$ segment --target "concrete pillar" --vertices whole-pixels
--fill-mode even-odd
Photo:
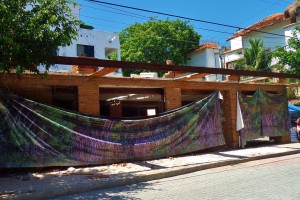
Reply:
[[[100,114],[100,108],[99,93],[99,89],[98,85],[95,85],[86,84],[78,86],[78,108],[79,112],[80,112],[92,115],[99,116]]]
[[[181,99],[181,89],[179,88],[164,88],[165,107],[166,111],[171,110],[176,108],[181,107],[182,104]]]

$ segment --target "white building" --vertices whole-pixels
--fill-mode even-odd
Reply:
[[[114,33],[95,30],[86,29],[78,27],[79,31],[78,32],[78,36],[77,40],[74,40],[70,46],[63,47],[59,47],[58,55],[60,56],[75,57],[80,56],[84,54],[88,57],[94,57],[100,59],[108,59],[107,56],[112,53],[116,51],[118,60],[121,60],[120,53],[120,42],[118,33]],[[80,17],[80,6],[75,6],[77,7],[72,7],[73,14]],[[63,69],[67,70],[71,67],[61,66],[62,65],[54,67],[54,69]]]
[[[296,25],[299,25],[299,1],[295,1],[286,9],[284,13],[279,13],[271,15],[260,21],[244,29],[237,32],[226,41],[230,41],[230,50],[223,52],[225,68],[230,69],[234,69],[234,61],[238,60],[243,58],[243,50],[249,46],[249,40],[257,38],[262,40],[266,49],[270,52],[274,51],[278,46],[283,47],[287,45],[287,42],[291,35],[291,33],[294,29]],[[273,59],[271,64],[275,64],[278,60]]]
[[[221,66],[221,59],[220,59],[218,46],[217,44],[208,42],[202,45],[201,45],[197,48],[192,50],[187,54],[190,59],[187,63],[188,66],[194,66],[214,68],[220,68]],[[210,81],[214,81],[223,79],[221,75],[217,75],[214,74],[205,76],[205,80]]]

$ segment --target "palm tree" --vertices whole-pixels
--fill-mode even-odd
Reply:
[[[238,60],[234,62],[235,69],[247,70],[258,71],[267,71],[271,70],[270,67],[271,59],[271,55],[267,53],[263,43],[264,42],[259,39],[250,39],[249,41],[250,45],[246,48],[245,47],[244,52],[240,52],[240,54],[244,54],[243,59]]]
[[[263,41],[255,38],[256,39],[251,39],[249,40],[250,44],[244,51],[244,56],[246,67],[246,69],[255,71],[270,70],[271,58],[272,58],[270,54],[267,54],[266,49],[264,47]]]

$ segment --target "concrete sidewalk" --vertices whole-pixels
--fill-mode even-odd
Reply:
[[[231,165],[261,159],[281,156],[300,153],[300,143],[289,143],[291,144],[269,145],[261,146],[254,148],[249,148],[237,150],[225,151],[217,151],[199,154],[148,161],[116,164],[96,167],[74,168],[71,167],[66,170],[53,169],[47,172],[20,174],[2,174],[0,177],[0,198],[29,199],[44,199],[84,192],[99,189],[121,186],[141,182],[169,177],[197,171],[227,165]]]

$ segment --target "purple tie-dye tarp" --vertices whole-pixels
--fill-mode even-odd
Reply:
[[[288,110],[288,102],[287,97],[283,93],[279,94],[274,94],[268,93],[262,90],[257,90],[253,96],[248,96],[239,94],[239,100],[244,124],[244,128],[240,130],[241,144],[242,147],[245,146],[247,141],[255,139],[266,136],[280,136],[289,135],[290,125]]]
[[[131,120],[119,119],[97,118],[63,110],[26,99],[10,95],[0,95],[0,168],[35,167],[62,166],[97,165],[140,160],[144,160],[160,158],[188,153],[225,144],[221,122],[221,113],[220,102],[217,92],[202,100],[178,109],[152,117]]]

